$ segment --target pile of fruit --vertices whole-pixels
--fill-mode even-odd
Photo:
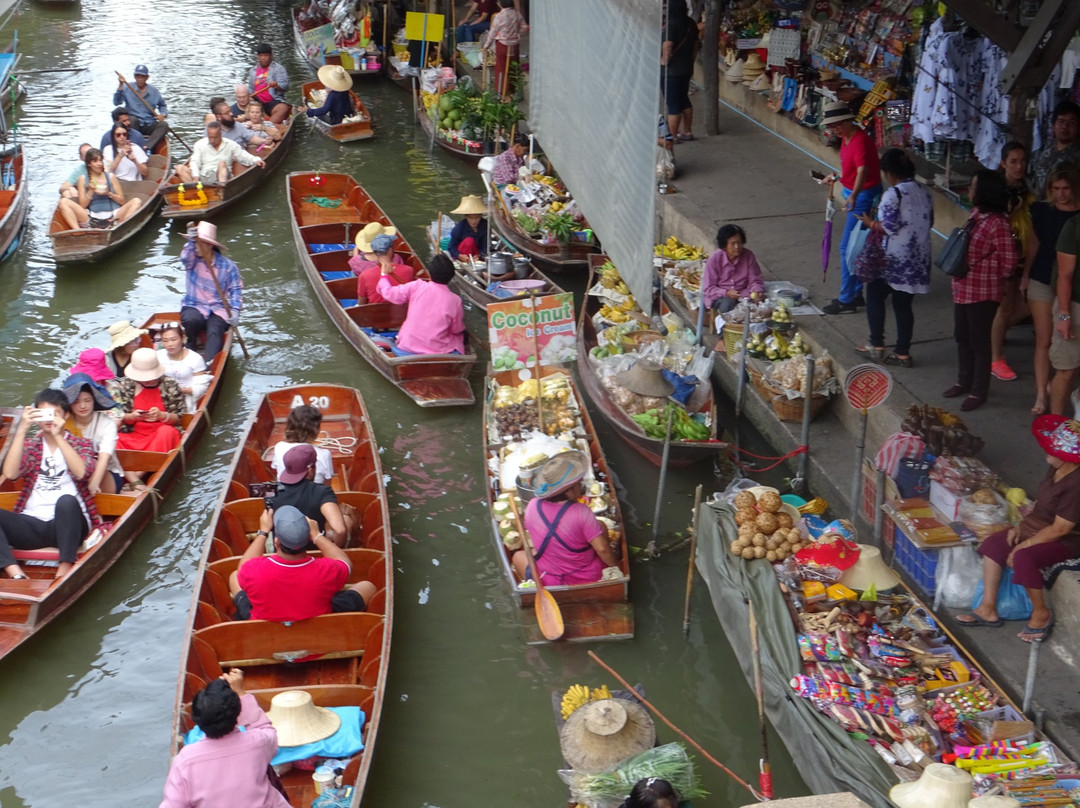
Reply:
[[[765,491],[759,497],[750,491],[742,491],[734,498],[735,518],[738,529],[738,538],[730,544],[729,550],[732,554],[747,560],[764,558],[772,563],[780,562],[803,548],[802,536],[789,514],[781,511],[782,500],[776,491]]]
[[[700,260],[707,258],[707,252],[702,248],[686,244],[680,241],[674,236],[669,236],[666,241],[654,246],[654,254],[662,258],[679,261]]]
[[[710,430],[706,425],[696,420],[680,406],[670,403],[662,409],[652,408],[643,413],[631,416],[632,420],[640,426],[648,437],[663,439],[666,435],[667,423],[670,408],[674,413],[672,420],[672,437],[678,440],[695,441],[707,441],[711,438]]]
[[[564,694],[561,701],[561,717],[565,720],[580,707],[592,701],[611,699],[612,695],[607,685],[591,689],[584,685],[574,684]]]
[[[543,412],[544,432],[549,435],[556,435],[573,430],[580,425],[580,418],[576,410],[577,405],[565,375],[546,376],[538,385],[536,379],[528,379],[516,386],[502,385],[497,388],[492,399],[494,421],[499,437],[503,440],[520,440],[530,432],[539,429],[538,394]]]
[[[801,333],[797,333],[790,341],[781,334],[775,333],[766,335],[751,334],[747,346],[748,355],[757,358],[762,358],[774,361],[808,354],[809,350],[803,341]]]
[[[609,260],[597,269],[599,277],[598,285],[602,296],[605,302],[600,311],[600,318],[613,323],[624,323],[631,319],[629,313],[637,309],[637,304],[630,290],[613,264]]]
[[[973,457],[984,447],[985,441],[980,437],[970,433],[962,420],[954,414],[940,408],[927,405],[911,405],[901,426],[904,431],[918,436],[925,442],[927,451],[936,456],[940,456],[945,453],[960,457]]]

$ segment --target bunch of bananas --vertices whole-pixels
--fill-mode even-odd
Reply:
[[[653,408],[643,413],[631,416],[632,420],[640,426],[647,436],[659,439],[664,439],[666,433],[668,412],[668,408],[673,408],[674,415],[672,425],[672,432],[676,440],[697,441],[704,441],[709,440],[711,436],[709,427],[695,420],[681,407],[669,404],[662,409]]]
[[[818,496],[811,500],[797,509],[801,515],[819,515],[824,514],[828,507],[828,502]]]
[[[591,701],[613,698],[607,685],[590,690],[587,686],[576,684],[571,686],[564,694],[561,701],[561,715],[564,720],[580,707]]]
[[[680,242],[675,236],[669,236],[666,242],[655,245],[654,254],[660,257],[678,261],[689,260],[701,260],[707,257],[705,249]]]
[[[430,111],[433,107],[437,106],[439,98],[437,93],[422,91],[421,94],[424,106],[426,110]]]
[[[623,295],[630,295],[630,289],[621,278],[620,273],[609,260],[599,267],[600,284],[603,288],[608,289]]]

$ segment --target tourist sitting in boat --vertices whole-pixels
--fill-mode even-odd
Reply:
[[[388,276],[393,271],[391,265],[383,265],[377,291],[389,303],[409,306],[393,349],[395,356],[421,354],[463,354],[465,329],[463,302],[448,286],[455,273],[454,265],[447,256],[440,254],[434,257],[428,267],[430,281],[416,280],[396,286]]]
[[[488,210],[478,195],[467,195],[462,197],[460,205],[450,213],[465,216],[452,229],[447,250],[452,258],[456,260],[473,256],[483,259],[487,254],[488,236],[488,224],[484,217]]]
[[[101,150],[90,148],[85,155],[86,176],[80,176],[76,185],[77,195],[75,199],[63,197],[59,201],[58,209],[68,229],[75,230],[81,227],[101,229],[106,229],[122,222],[135,212],[143,203],[138,199],[127,200],[117,178],[112,173],[105,170],[103,156]]]
[[[495,159],[495,163],[492,173],[492,180],[498,187],[518,182],[520,169],[525,165],[524,157],[528,150],[528,137],[517,133],[512,144]]]
[[[291,410],[285,424],[284,440],[277,442],[271,449],[271,466],[279,476],[285,471],[284,456],[293,447],[304,444],[312,444],[316,453],[316,463],[313,481],[317,484],[326,484],[335,474],[331,450],[322,446],[313,445],[320,435],[322,420],[322,414],[318,408],[310,405],[300,405]]]
[[[0,509],[0,566],[11,579],[27,578],[11,550],[34,550],[51,547],[59,548],[59,562],[55,577],[60,578],[68,573],[76,561],[78,548],[91,529],[101,523],[88,485],[96,469],[96,454],[92,440],[73,435],[63,427],[71,411],[67,396],[60,390],[46,389],[36,394],[33,407],[25,407],[12,435],[2,468],[3,476],[10,480],[23,479],[23,484],[13,510]],[[27,437],[31,425],[39,429],[36,435]]]
[[[224,247],[217,240],[217,226],[209,222],[202,221],[196,226],[190,224],[185,236],[188,240],[180,255],[180,261],[185,270],[185,294],[181,302],[181,323],[187,338],[187,348],[197,350],[199,337],[205,333],[204,359],[211,361],[222,348],[228,327],[237,325],[242,305],[243,284],[237,265],[223,254]]]
[[[215,118],[220,125],[223,137],[236,143],[244,148],[262,146],[269,139],[244,125],[236,122],[230,107],[225,101],[220,101],[214,108]]]
[[[584,495],[583,480],[590,466],[589,457],[580,451],[568,451],[556,455],[543,464],[534,477],[535,498],[528,503],[524,517],[524,528],[532,540],[534,560],[545,586],[584,584],[599,581],[605,568],[617,566],[618,562],[609,544],[607,530],[587,506],[577,501]],[[530,579],[526,554],[520,549],[512,556],[512,563],[521,581]]]
[[[967,626],[997,627],[1003,624],[996,610],[997,596],[1004,570],[1012,568],[1013,582],[1025,588],[1034,608],[1026,627],[1016,635],[1025,642],[1042,641],[1047,637],[1055,621],[1055,616],[1047,604],[1043,570],[1080,557],[1080,426],[1080,422],[1057,415],[1041,415],[1032,424],[1032,433],[1045,454],[1049,468],[1038,489],[1032,509],[1017,526],[988,535],[976,550],[983,556],[983,597],[977,608],[956,618],[957,622]]]
[[[122,490],[125,479],[137,490],[145,490],[145,486],[138,475],[133,472],[125,473],[117,459],[116,448],[118,436],[117,419],[112,416],[117,405],[106,389],[84,373],[74,373],[63,382],[63,391],[70,403],[71,413],[65,424],[66,429],[73,435],[91,440],[97,453],[96,467],[88,483],[90,494],[104,493],[115,494]]]
[[[348,538],[349,528],[335,494],[328,485],[316,483],[314,479],[318,462],[318,457],[314,446],[308,443],[302,443],[287,450],[282,457],[283,470],[278,473],[278,481],[282,484],[279,491],[268,503],[275,509],[288,505],[295,506],[304,516],[316,521],[319,533],[325,533],[337,546],[344,547]]]
[[[252,131],[272,141],[276,141],[281,140],[284,134],[280,128],[271,124],[265,120],[265,114],[261,104],[256,101],[251,101],[248,106],[248,110],[243,125]]]
[[[209,123],[218,120],[214,112],[214,111],[218,104],[227,102],[224,96],[215,96],[210,98],[208,104],[209,112],[204,115],[204,126]]]
[[[165,370],[153,348],[138,348],[124,372],[125,378],[117,382],[114,393],[115,402],[123,409],[122,424],[117,441],[117,449],[159,452],[168,452],[177,447],[181,439],[180,428],[185,401],[176,382],[165,374]]]
[[[249,118],[249,107],[252,99],[249,89],[246,84],[241,83],[236,85],[234,90],[235,102],[230,107],[236,120],[240,122],[246,122]]]
[[[79,354],[76,364],[69,368],[69,375],[86,374],[94,383],[101,385],[114,379],[116,374],[109,368],[106,353],[100,349],[92,348],[83,351]]]
[[[289,802],[269,779],[269,764],[278,751],[277,732],[255,697],[244,690],[242,670],[232,668],[194,695],[191,705],[191,718],[206,737],[198,741],[185,745],[172,760],[160,808],[209,808],[226,805],[247,806],[254,808],[289,808]]]
[[[206,362],[198,352],[185,346],[183,328],[179,322],[168,322],[159,327],[157,332],[161,347],[157,353],[167,375],[177,382],[184,397],[185,412],[195,413],[197,400],[207,391],[212,378],[207,372]]]
[[[377,590],[370,581],[361,581],[347,586],[351,565],[347,553],[323,534],[315,522],[294,506],[279,506],[273,512],[264,510],[260,518],[260,529],[239,562],[237,570],[230,575],[229,585],[236,611],[235,619],[261,619],[282,622],[292,622],[331,613],[364,611]],[[273,538],[274,555],[265,556],[266,538]],[[322,557],[307,555],[311,544],[322,553]]]
[[[138,146],[146,151],[146,138],[132,123],[130,113],[123,107],[116,107],[111,114],[113,124],[113,128],[111,128],[103,134],[100,141],[99,148],[104,152],[106,146],[110,144],[112,139],[113,129],[116,124],[122,124],[128,131],[130,143]]]
[[[377,223],[372,223],[356,237],[356,254],[349,260],[349,266],[358,277],[358,292],[357,305],[386,302],[384,297],[378,292],[378,285],[382,277],[384,268],[388,270],[387,278],[391,285],[397,286],[414,280],[414,269],[404,262],[393,250],[395,227],[383,228]],[[372,225],[384,231],[371,237]]]
[[[78,150],[79,156],[79,162],[72,170],[65,181],[60,185],[59,192],[60,196],[77,202],[78,198],[78,191],[77,186],[80,177],[85,178],[87,175],[87,170],[85,162],[86,153],[92,148],[92,144],[88,143],[81,143]],[[106,137],[112,135],[110,130]]]
[[[121,124],[117,123],[112,130],[109,144],[103,148],[103,158],[106,168],[119,179],[133,181],[141,180],[146,177],[148,170],[148,155],[142,148],[130,142],[128,128]]]
[[[112,373],[112,378],[119,378],[123,376],[133,354],[141,345],[141,337],[149,332],[145,329],[137,328],[129,321],[119,321],[108,327],[108,333],[110,337],[110,348],[106,358],[107,367]]]
[[[706,306],[719,313],[728,313],[744,298],[764,292],[764,283],[762,273],[753,252],[745,247],[746,234],[742,227],[734,224],[725,224],[718,229],[716,240],[718,248],[707,260],[702,281]]]
[[[226,183],[232,176],[232,165],[234,161],[246,166],[265,167],[265,161],[251,154],[235,142],[224,138],[221,124],[216,120],[206,124],[206,137],[199,139],[195,144],[188,162],[177,166],[176,171],[182,183],[201,182],[205,184]]]
[[[165,122],[168,112],[168,107],[161,93],[153,86],[148,84],[149,71],[144,64],[134,66],[135,87],[128,84],[122,75],[118,74],[119,83],[113,98],[114,106],[124,105],[132,119],[132,125],[146,136],[146,149],[151,151],[168,132],[168,126]]]
[[[250,69],[247,82],[253,97],[262,103],[265,112],[272,124],[280,124],[288,118],[291,112],[291,107],[285,99],[284,94],[289,85],[289,79],[284,67],[273,60],[273,53],[270,44],[264,43],[257,47],[257,64]]]
[[[318,69],[318,79],[328,91],[322,106],[314,109],[305,107],[298,108],[309,117],[319,118],[325,122],[333,126],[341,123],[344,118],[351,116],[355,113],[355,109],[350,91],[353,84],[352,76],[340,65],[324,65]]]

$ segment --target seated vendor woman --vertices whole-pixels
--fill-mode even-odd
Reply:
[[[726,313],[732,310],[740,300],[754,293],[762,293],[764,288],[763,277],[754,253],[745,247],[747,234],[739,225],[727,224],[719,228],[716,241],[719,249],[712,253],[706,262],[703,279],[705,304],[718,313]]]
[[[24,408],[21,418],[12,435],[2,468],[3,475],[10,480],[20,479],[24,482],[12,511],[0,509],[0,567],[10,578],[27,578],[11,550],[35,550],[54,547],[59,550],[56,578],[65,576],[75,563],[78,548],[93,527],[97,527],[100,521],[88,484],[96,468],[97,456],[91,439],[73,436],[63,425],[71,412],[68,398],[62,390],[45,389],[35,397],[33,406]],[[28,438],[29,429],[36,427],[36,433]]]
[[[607,530],[587,506],[577,501],[584,493],[583,479],[589,468],[589,458],[582,452],[570,451],[561,453],[550,459],[538,471],[535,478],[535,498],[529,502],[524,517],[524,526],[533,543],[536,566],[545,586],[584,584],[599,581],[605,568],[619,565],[609,544]],[[527,558],[524,551],[519,550],[512,556],[512,563],[521,580],[529,579]]]
[[[1013,571],[1013,582],[1025,588],[1034,608],[1027,625],[1017,636],[1027,642],[1045,639],[1054,623],[1054,615],[1047,605],[1043,570],[1062,562],[1080,558],[1080,435],[1080,422],[1055,415],[1044,415],[1037,418],[1032,427],[1033,434],[1046,455],[1046,461],[1050,467],[1039,487],[1032,510],[1017,526],[989,535],[977,549],[983,557],[983,599],[973,612],[956,617],[958,623],[970,626],[1001,626],[1002,622],[995,608],[998,592],[1004,569],[1009,566]]]
[[[467,195],[462,197],[460,205],[450,213],[465,216],[455,226],[451,232],[447,251],[454,260],[467,260],[470,255],[481,259],[487,254],[488,226],[484,216],[487,212],[484,204],[480,197],[475,195]]]
[[[454,265],[447,256],[441,254],[434,256],[428,268],[431,281],[415,280],[396,287],[387,276],[391,270],[388,265],[383,267],[377,290],[388,302],[400,305],[407,304],[408,310],[393,350],[395,355],[432,354],[463,354],[465,329],[463,302],[448,286],[455,273]]]
[[[308,117],[319,118],[332,126],[342,123],[343,119],[353,115],[355,111],[352,97],[350,92],[353,82],[351,75],[340,65],[324,65],[318,69],[318,79],[328,91],[322,106],[317,108],[299,107]]]
[[[357,296],[357,305],[386,302],[384,297],[378,292],[378,284],[383,275],[383,268],[388,268],[387,279],[395,286],[412,281],[415,276],[414,269],[392,250],[397,230],[392,227],[384,227],[378,223],[370,223],[355,238],[356,249],[353,256],[349,261],[349,266],[358,277]]]
[[[167,452],[179,445],[181,417],[184,411],[184,396],[175,380],[165,375],[165,369],[153,348],[139,348],[134,353],[125,371],[125,379],[118,382],[113,396],[124,411],[117,447],[121,449],[161,452]]]

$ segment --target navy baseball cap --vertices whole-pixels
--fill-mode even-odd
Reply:
[[[300,551],[306,548],[310,540],[310,531],[307,519],[295,506],[285,505],[274,510],[274,535],[285,549],[295,551]]]
[[[134,67],[133,74],[136,75],[143,75],[148,76],[149,72],[148,68],[143,64],[139,64]]]

